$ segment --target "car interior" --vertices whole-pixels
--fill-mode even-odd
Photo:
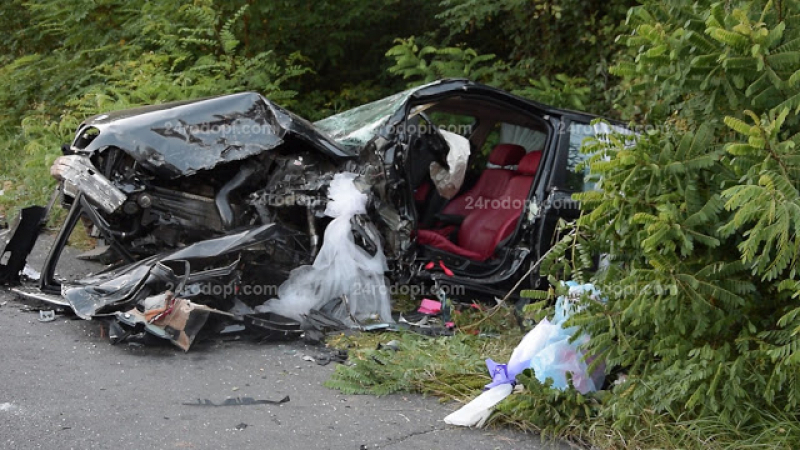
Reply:
[[[417,243],[478,263],[490,264],[497,259],[500,250],[512,240],[529,197],[548,139],[548,127],[542,118],[484,99],[455,96],[433,104],[417,105],[409,115],[409,123],[422,121],[435,128],[460,135],[469,140],[470,154],[467,174],[459,192],[450,199],[442,198],[430,177],[426,175],[432,161],[441,161],[441,150],[435,144],[436,151],[430,152],[425,145],[408,159],[407,167],[417,213]]]

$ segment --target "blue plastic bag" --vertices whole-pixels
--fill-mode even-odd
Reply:
[[[552,324],[547,319],[543,319],[536,327],[527,334],[513,352],[509,360],[508,364],[499,364],[490,359],[486,359],[487,367],[494,381],[486,386],[486,390],[501,384],[515,384],[515,377],[530,366],[530,362],[532,358],[546,347],[551,340],[552,336],[559,332],[561,326]]]
[[[563,328],[570,316],[581,309],[580,298],[583,293],[588,292],[595,298],[599,300],[599,293],[592,284],[579,285],[574,282],[566,282],[570,289],[568,295],[557,298],[553,322],[544,319],[525,336],[512,354],[508,364],[499,364],[490,359],[485,360],[493,381],[486,386],[486,390],[504,384],[515,384],[517,375],[527,368],[531,368],[539,381],[544,383],[547,378],[553,379],[553,387],[564,390],[568,387],[566,372],[571,372],[574,387],[582,393],[595,391],[601,387],[604,381],[604,364],[599,364],[596,370],[590,374],[588,368],[591,358],[584,362],[584,354],[580,347],[590,339],[585,335],[579,337],[573,342],[569,341],[577,331],[577,327]]]

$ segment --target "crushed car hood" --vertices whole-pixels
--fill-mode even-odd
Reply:
[[[306,120],[284,109],[257,93],[245,92],[186,102],[178,102],[119,111],[90,117],[80,126],[72,146],[72,151],[92,154],[110,147],[121,149],[150,171],[169,178],[190,175],[198,171],[211,169],[220,163],[241,160],[278,147],[291,135],[335,158],[355,157],[354,151],[340,146]]]

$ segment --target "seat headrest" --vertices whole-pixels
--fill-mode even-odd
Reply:
[[[525,154],[525,150],[522,146],[514,144],[497,144],[489,155],[489,163],[499,166],[510,166],[517,165]]]
[[[536,174],[542,155],[542,150],[536,150],[527,154],[521,159],[519,163],[517,172],[522,175],[527,175],[532,176]]]

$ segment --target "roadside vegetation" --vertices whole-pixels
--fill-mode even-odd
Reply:
[[[569,321],[592,336],[586,352],[605,360],[612,373],[613,389],[583,396],[573,390],[557,392],[525,373],[519,381],[526,388],[500,404],[493,420],[568,438],[583,445],[601,448],[791,449],[800,441],[797,410],[800,399],[800,192],[800,82],[800,4],[796,2],[672,2],[647,2],[629,11],[626,31],[618,41],[624,46],[610,72],[618,78],[622,114],[657,126],[639,136],[634,146],[623,136],[583,143],[593,177],[602,178],[602,190],[578,195],[587,212],[568,228],[576,231],[560,242],[543,266],[554,284],[568,279],[595,283],[607,301],[591,302]],[[490,379],[478,355],[500,360],[510,351],[487,339],[464,334],[438,343],[407,335],[400,340],[401,352],[364,350],[354,366],[341,369],[330,384],[346,391],[386,392],[400,388],[469,399]],[[530,293],[542,301],[529,308],[545,315],[553,293]],[[609,255],[603,270],[595,270],[591,255]],[[459,389],[441,389],[457,375]]]
[[[446,77],[467,77],[558,106],[585,110],[635,124],[645,130],[634,145],[620,135],[584,144],[592,176],[602,180],[602,191],[580,194],[584,212],[542,267],[554,285],[569,279],[594,283],[605,297],[574,316],[570,322],[592,336],[587,353],[601,356],[609,366],[613,388],[588,395],[552,389],[525,372],[518,380],[524,388],[499,404],[492,422],[564,437],[582,445],[605,449],[663,448],[711,449],[798,448],[800,428],[800,141],[800,0],[712,1],[443,0],[436,2],[382,0],[379,7],[366,1],[257,3],[198,0],[193,2],[11,0],[0,5],[0,19],[6,31],[0,38],[0,134],[4,147],[0,161],[1,209],[44,200],[52,187],[47,168],[78,124],[88,115],[129,106],[253,89],[311,120],[390,94],[406,86]],[[452,338],[430,338],[409,334],[339,338],[330,344],[350,348],[355,365],[341,367],[328,385],[352,393],[420,392],[463,401],[473,398],[489,380],[483,359],[505,360],[523,335],[511,310],[503,306],[487,312],[469,311],[457,316],[460,331]],[[530,292],[535,302],[525,314],[535,320],[547,315],[556,292]],[[594,269],[591,255],[609,255],[601,271]],[[397,340],[397,349],[375,350],[378,341]]]
[[[591,2],[569,1],[554,3],[538,1],[501,0],[490,6],[476,0],[431,2],[416,0],[255,2],[251,0],[222,1],[76,0],[11,0],[0,3],[0,80],[0,134],[3,156],[0,160],[0,208],[45,201],[54,185],[46,169],[60,153],[60,145],[70,142],[76,126],[89,115],[129,107],[254,89],[305,118],[315,120],[397,92],[405,87],[441,77],[466,77],[492,84],[532,97],[606,113],[611,109],[609,62],[617,47],[613,40],[632,1]],[[529,25],[532,17],[537,21],[535,29]]]

